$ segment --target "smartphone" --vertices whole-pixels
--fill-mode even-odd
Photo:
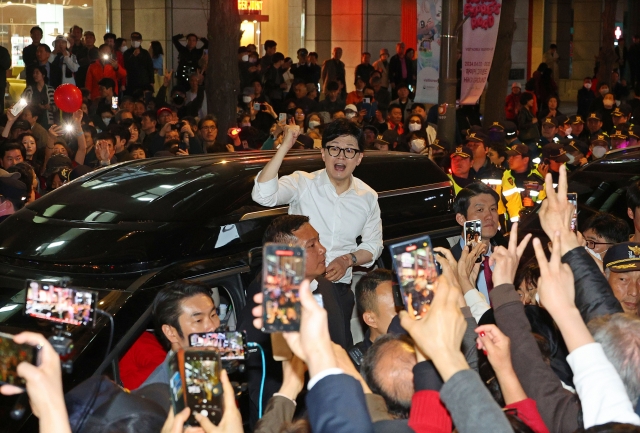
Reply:
[[[256,111],[260,111],[261,107],[260,103],[257,103],[257,102],[253,104],[253,109]]]
[[[465,246],[469,246],[470,250],[474,248],[477,244],[482,241],[482,224],[481,220],[474,220],[470,221],[466,221],[464,225],[464,234]],[[476,263],[480,263],[484,257],[480,256],[476,259]]]
[[[285,113],[280,113],[279,116],[279,123],[285,123],[286,125],[287,119],[287,114]]]
[[[13,385],[23,388],[25,387],[25,381],[17,373],[17,366],[22,362],[26,362],[36,366],[40,364],[40,348],[26,344],[19,344],[14,342],[12,334],[0,333],[0,364],[1,366],[0,383]]]
[[[189,343],[190,347],[212,347],[219,353],[222,361],[227,360],[244,360],[246,351],[246,338],[242,332],[211,332],[209,333],[195,333],[189,335]]]
[[[299,295],[299,288],[304,278],[305,272],[305,250],[301,247],[284,244],[266,243],[263,249],[263,273],[262,277],[263,303],[263,326],[262,331],[267,333],[299,330],[301,313]]]
[[[366,97],[364,98],[363,99],[363,103],[366,104],[370,104],[371,102],[370,98]]]
[[[567,193],[567,200],[571,203],[572,203],[574,207],[574,211],[571,220],[571,229],[574,233],[575,232],[577,231],[578,217],[578,210],[577,193]]]
[[[49,283],[30,280],[27,281],[25,314],[29,316],[54,322],[73,325],[91,326],[95,323],[96,307],[98,296],[96,292],[82,288],[59,287]]]
[[[112,109],[117,110],[118,108],[118,97],[114,97],[116,96],[112,97],[112,106],[111,104]]]
[[[200,426],[193,414],[198,413],[209,418],[212,423],[216,425],[221,421],[223,409],[222,386],[220,381],[221,363],[220,356],[217,351],[211,349],[190,348],[176,353],[169,359],[169,367],[170,389],[173,408],[176,413],[188,406],[191,410],[191,414],[185,424],[189,426]]]
[[[19,116],[24,109],[28,104],[27,100],[24,98],[20,98],[18,102],[12,107],[10,111],[15,117]]]
[[[103,59],[107,61],[110,60],[110,56],[106,54],[104,56],[103,54]]]
[[[424,236],[407,242],[396,244],[390,246],[392,258],[405,308],[411,317],[419,319],[425,316],[429,309],[435,293],[435,286],[439,274],[432,248],[432,244],[429,236]]]

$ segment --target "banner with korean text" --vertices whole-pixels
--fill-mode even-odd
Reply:
[[[417,80],[415,102],[427,103],[434,104],[438,102],[438,84],[440,64],[440,52],[441,42],[440,38],[441,30],[441,18],[442,0],[417,0],[417,76]]]
[[[462,78],[460,103],[464,105],[475,105],[482,94],[489,74],[496,45],[501,9],[501,0],[464,0],[463,14],[466,19],[463,28],[462,59]]]

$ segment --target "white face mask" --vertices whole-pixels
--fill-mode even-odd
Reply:
[[[251,123],[243,123],[242,122],[241,127],[251,127]]]
[[[348,112],[350,113],[346,113],[345,116],[347,119],[351,119],[355,117],[356,113]]]
[[[141,42],[139,41],[132,41],[132,47],[135,48],[139,48],[141,44]]]
[[[249,56],[247,55],[243,55],[241,58],[241,59],[243,62],[247,62],[249,60]]]
[[[110,125],[111,117],[106,117],[108,118],[102,118],[103,121],[106,126]]]
[[[585,83],[584,86],[587,89],[591,89],[592,85],[591,83]]]
[[[122,45],[120,49],[121,52],[125,52],[128,48],[126,45]]]
[[[600,253],[597,253],[591,249],[585,246],[586,251],[595,258],[601,261],[602,261],[602,257]]]
[[[605,147],[599,146],[595,146],[592,151],[592,153],[596,158],[600,158],[604,156],[606,154],[607,150]]]
[[[314,129],[315,129],[320,126],[320,123],[321,122],[313,120],[315,121],[309,121],[309,128]]]
[[[421,129],[421,125],[416,123],[410,123],[408,126],[409,131],[413,132],[418,131]]]
[[[607,94],[608,92],[609,94],[609,89],[607,88],[601,88],[600,90],[600,94],[603,96]]]
[[[246,103],[250,103],[251,101],[251,96],[248,96],[246,95],[242,97],[243,102]]]
[[[425,140],[421,139],[415,139],[411,141],[411,151],[416,153],[420,153],[425,147]]]
[[[575,162],[575,158],[572,154],[566,153],[566,155],[568,158],[567,164],[571,165]]]
[[[248,61],[251,63],[256,63],[257,59],[253,58],[252,58]]]

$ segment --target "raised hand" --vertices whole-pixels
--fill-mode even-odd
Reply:
[[[508,249],[501,246],[495,248],[490,258],[490,265],[496,264],[493,270],[493,279],[494,287],[503,284],[513,284],[520,259],[532,236],[531,234],[527,234],[522,241],[518,245],[518,222],[513,224],[509,239]]]

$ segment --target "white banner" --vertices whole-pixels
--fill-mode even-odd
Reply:
[[[438,102],[438,84],[440,64],[440,54],[441,42],[440,38],[441,30],[441,18],[442,0],[417,0],[417,46],[418,50],[417,63],[417,80],[415,102],[427,103],[434,104]]]
[[[467,19],[463,26],[462,63],[462,78],[460,103],[464,105],[473,105],[477,103],[484,89],[490,70],[496,43],[500,18],[501,6],[501,0],[464,0],[464,7],[463,14]]]

